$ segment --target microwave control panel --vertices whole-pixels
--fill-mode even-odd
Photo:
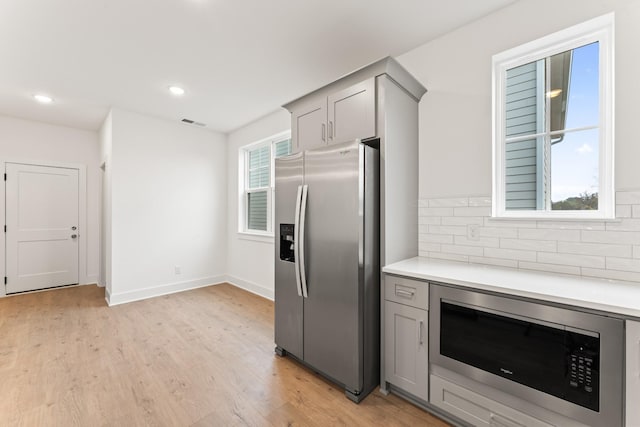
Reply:
[[[580,347],[570,354],[569,378],[569,383],[571,387],[581,389],[588,393],[593,392],[593,388],[594,370],[598,368],[594,366],[596,353],[591,350],[585,349],[584,347]]]

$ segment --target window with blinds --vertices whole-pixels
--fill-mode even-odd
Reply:
[[[252,145],[242,150],[245,164],[244,207],[245,226],[243,231],[263,234],[272,232],[272,203],[274,188],[273,167],[275,158],[290,154],[291,150],[291,141],[289,132]]]

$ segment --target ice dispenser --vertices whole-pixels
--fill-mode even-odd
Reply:
[[[280,259],[284,261],[295,262],[294,241],[294,224],[280,224]]]

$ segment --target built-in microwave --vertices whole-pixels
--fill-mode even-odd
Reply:
[[[501,296],[450,286],[430,284],[430,363],[452,371],[588,425],[609,427],[622,425],[623,405],[623,348],[624,324],[623,320],[599,314],[589,313],[543,303]]]

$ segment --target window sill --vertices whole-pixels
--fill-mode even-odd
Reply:
[[[269,233],[256,233],[240,231],[238,233],[238,238],[243,240],[247,240],[265,243],[274,243],[274,235]]]

